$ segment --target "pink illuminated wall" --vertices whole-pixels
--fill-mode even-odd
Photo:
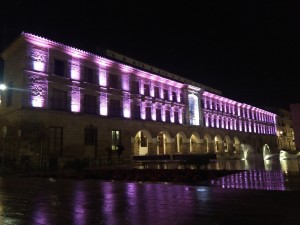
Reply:
[[[74,112],[80,112],[80,103],[81,105],[80,98],[80,83],[77,81],[73,81],[72,83],[71,100],[71,111]]]
[[[275,120],[276,122],[275,114],[262,110],[246,104],[240,103],[234,101],[218,95],[204,91],[202,96],[204,101],[203,108],[205,123],[205,127],[214,127],[233,130],[237,130],[244,132],[250,132],[266,134],[276,134],[276,127]],[[226,114],[224,115],[220,115],[220,111]],[[234,114],[237,112],[238,117]],[[268,122],[268,125],[264,124]]]

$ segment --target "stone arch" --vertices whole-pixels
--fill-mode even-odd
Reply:
[[[201,151],[201,139],[199,135],[200,134],[194,133],[193,132],[190,138],[190,153],[200,153]]]
[[[133,154],[136,155],[148,155],[152,145],[152,136],[149,131],[145,130],[139,130],[135,135],[133,142]]]

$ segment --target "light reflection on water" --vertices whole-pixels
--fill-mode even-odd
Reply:
[[[287,174],[295,172],[299,172],[299,159],[280,160],[276,158],[266,160],[259,159],[243,160],[219,160],[214,162],[209,165],[209,169],[230,170],[240,170],[242,172],[222,177],[217,179],[211,180],[210,185],[226,188],[249,189],[272,190],[288,190],[286,183],[289,180],[285,178]]]

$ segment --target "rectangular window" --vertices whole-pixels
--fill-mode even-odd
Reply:
[[[12,105],[13,89],[13,82],[9,82],[8,85],[6,92],[7,92],[6,99],[6,107],[8,107]]]
[[[164,95],[164,99],[168,100],[169,99],[168,96],[168,90],[163,89],[165,90],[163,90]]]
[[[96,145],[97,132],[97,128],[92,126],[88,126],[90,127],[86,127],[84,131],[84,145],[87,146],[92,146]]]
[[[135,94],[139,94],[139,82],[137,81],[133,81],[132,84],[132,93]]]
[[[109,87],[111,88],[120,89],[120,83],[119,76],[114,74],[109,74]]]
[[[165,111],[166,115],[166,122],[170,122],[170,111],[168,110]]]
[[[109,103],[109,115],[115,117],[121,117],[121,113],[120,100],[115,100],[111,99]]]
[[[84,67],[84,82],[91,83],[91,84],[95,84],[97,83],[96,79],[96,75],[95,70],[87,67]]]
[[[183,95],[184,94],[180,93],[180,102],[183,103],[184,103]]]
[[[141,119],[141,109],[140,105],[136,104],[134,105],[133,106],[133,116],[132,114],[133,118],[134,119]]]
[[[97,97],[92,95],[84,95],[83,108],[84,112],[86,113],[93,114],[97,114],[97,108],[98,110],[97,103]]]
[[[65,91],[53,88],[52,91],[52,102],[51,100],[52,105],[52,109],[59,110],[69,110],[68,103],[68,95],[67,91]]]
[[[175,102],[177,102],[177,96],[176,92],[172,92],[172,100]]]
[[[179,116],[178,112],[174,112],[174,123],[178,124],[179,122]]]
[[[150,88],[149,84],[144,84],[144,95],[146,96],[150,96]]]
[[[66,65],[65,61],[60,60],[56,59],[54,61],[54,74],[60,76],[64,77],[66,73]]]
[[[136,119],[140,119],[141,117],[140,116],[141,114],[140,105],[134,105],[133,108],[133,118]]]
[[[161,122],[162,120],[161,113],[161,109],[157,108],[156,111],[156,121]]]
[[[161,97],[159,95],[159,87],[154,87],[154,93],[156,98],[157,98]]]
[[[113,151],[117,150],[117,145],[121,145],[121,132],[118,130],[113,130],[112,133],[112,149]]]
[[[146,110],[146,120],[151,120],[151,107],[147,107],[145,108]]]

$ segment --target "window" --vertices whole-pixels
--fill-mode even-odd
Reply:
[[[93,114],[97,114],[97,108],[98,110],[97,103],[97,97],[92,95],[84,95],[84,103],[83,101],[84,106],[83,109],[85,113]]]
[[[113,130],[112,133],[112,150],[117,150],[117,145],[121,145],[121,132],[118,130]]]
[[[151,107],[147,107],[145,108],[146,112],[146,120],[151,120]]]
[[[89,126],[85,128],[84,133],[84,145],[89,146],[94,146],[96,145],[97,133],[97,128],[93,126]]]
[[[176,92],[172,92],[172,100],[175,102],[177,102],[177,97]]]
[[[159,87],[154,87],[154,93],[156,98],[159,98]]]
[[[133,81],[132,86],[132,93],[135,94],[139,94],[139,82],[137,81]]]
[[[170,111],[168,110],[165,111],[166,115],[166,122],[170,122]]]
[[[6,107],[8,107],[12,105],[13,89],[13,82],[9,82],[8,85],[6,99]]]
[[[112,88],[119,89],[120,87],[120,83],[118,75],[113,74],[109,74],[109,87]]]
[[[140,119],[141,112],[140,109],[140,105],[134,105],[133,108],[133,118],[136,119]]]
[[[149,84],[144,84],[144,95],[146,96],[150,96],[150,88]]]
[[[55,59],[54,62],[54,74],[60,76],[64,77],[65,76],[66,68],[66,64],[65,62],[61,60]]]
[[[120,100],[112,100],[111,98],[109,106],[109,115],[115,117],[121,117],[121,113]]]
[[[96,78],[95,70],[92,69],[87,67],[84,67],[84,81],[88,83],[95,84],[97,83]]]
[[[177,123],[178,125],[179,121],[179,115],[177,111],[175,111],[174,114],[174,123]]]
[[[161,114],[161,109],[157,108],[156,111],[156,121],[161,122],[162,121]]]
[[[69,110],[68,103],[68,98],[67,91],[65,91],[53,88],[52,91],[52,97],[51,101],[52,105],[52,109],[59,110]]]
[[[183,103],[184,103],[183,95],[184,94],[180,93],[180,102]]]
[[[164,99],[168,100],[169,99],[168,96],[168,90],[163,89],[165,90],[163,90],[164,95]]]

